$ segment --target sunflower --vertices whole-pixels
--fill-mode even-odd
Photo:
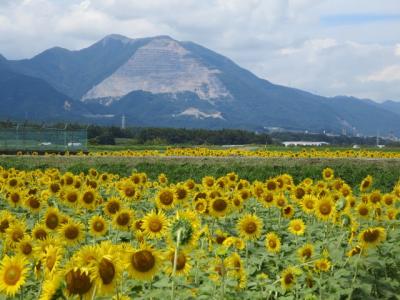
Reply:
[[[26,266],[27,262],[24,256],[16,256],[10,257],[5,255],[1,262],[0,267],[0,291],[4,293],[8,296],[13,296],[19,291],[21,287],[25,282],[26,274],[28,270]]]
[[[123,270],[123,266],[119,256],[117,248],[109,242],[102,242],[96,249],[96,258],[92,262],[90,270],[90,274],[91,280],[96,285],[101,296],[114,295],[117,283],[119,282],[122,275]]]
[[[289,267],[287,268],[281,272],[281,285],[283,289],[287,290],[293,287],[293,284],[294,286],[296,282],[296,278],[301,272],[301,270],[295,267]]]
[[[63,198],[66,204],[71,207],[76,207],[78,203],[79,197],[80,196],[78,190],[74,188],[70,188],[65,191]]]
[[[299,258],[302,262],[306,262],[306,261],[310,260],[314,253],[314,246],[311,244],[306,244],[304,245],[298,249],[297,253]]]
[[[14,208],[21,205],[23,200],[24,197],[25,199],[25,194],[23,191],[17,190],[13,190],[7,194],[7,198],[9,205],[13,207]]]
[[[382,199],[382,195],[381,195],[380,191],[376,190],[370,193],[368,198],[369,202],[370,203],[375,206],[379,205],[380,204]]]
[[[258,239],[261,235],[262,228],[263,226],[263,222],[259,217],[254,214],[246,214],[240,218],[237,224],[237,230],[239,234],[243,239],[248,240],[254,240]]]
[[[145,234],[151,239],[161,239],[164,235],[165,237],[166,232],[168,229],[169,224],[168,220],[163,212],[161,211],[157,213],[155,211],[151,211],[151,212],[147,214],[143,217],[141,227],[143,230],[144,234]]]
[[[101,216],[96,216],[96,215],[92,217],[89,222],[90,233],[92,236],[96,236],[98,237],[103,236],[107,233],[108,227],[107,221]]]
[[[215,178],[211,176],[205,176],[202,180],[202,185],[206,188],[212,188],[214,186],[215,182]]]
[[[81,193],[79,202],[82,207],[88,209],[88,210],[92,210],[95,209],[96,205],[96,200],[97,202],[98,195],[96,190],[92,188],[85,188]]]
[[[193,203],[193,207],[196,212],[201,214],[206,213],[208,204],[206,199],[200,199],[194,202]]]
[[[289,219],[294,215],[294,207],[292,205],[289,205],[285,206],[285,207],[281,209],[282,216]]]
[[[159,184],[162,185],[166,185],[168,183],[168,179],[166,175],[164,173],[160,173],[162,174],[159,174],[158,179]]]
[[[275,202],[274,193],[270,192],[268,192],[264,191],[263,193],[258,200],[259,200],[264,207],[268,208],[273,206]]]
[[[318,200],[315,196],[309,194],[304,196],[300,203],[300,205],[302,209],[306,214],[310,214],[314,212],[314,209]]]
[[[244,202],[242,198],[240,197],[234,196],[232,200],[231,201],[232,206],[230,206],[238,211],[241,211],[243,208]]]
[[[158,251],[147,245],[141,243],[139,249],[128,250],[128,255],[126,255],[126,259],[128,272],[131,277],[137,280],[151,280],[159,270],[161,263],[161,256]]]
[[[271,232],[266,235],[265,244],[266,249],[271,253],[275,254],[280,252],[281,246],[281,241],[279,237],[276,233],[272,232]]]
[[[329,196],[324,196],[316,202],[315,209],[315,213],[318,218],[325,221],[330,219],[334,217],[335,211],[335,204],[331,197]]]
[[[140,193],[138,192],[138,188],[132,183],[128,181],[127,181],[123,183],[122,184],[119,190],[120,194],[122,198],[129,201],[138,200],[140,197]]]
[[[45,275],[48,278],[54,274],[58,269],[60,263],[63,257],[64,252],[63,247],[58,246],[54,245],[48,245],[43,248],[38,246],[35,250],[36,253],[38,253],[39,259]]]
[[[210,215],[217,217],[223,217],[227,215],[230,210],[230,204],[228,200],[227,199],[218,197],[211,200],[209,204],[209,211]]]
[[[357,216],[362,217],[360,218],[368,219],[370,214],[370,212],[371,210],[369,205],[365,203],[361,202],[361,203],[357,205],[356,210]]]
[[[131,225],[133,222],[133,211],[129,209],[122,209],[117,213],[116,213],[113,219],[113,224],[116,228],[120,230],[129,231],[129,229]]]
[[[187,200],[189,196],[189,192],[185,185],[181,184],[178,184],[175,188],[174,190],[176,195],[176,199],[181,202],[183,202]]]
[[[237,279],[241,277],[244,272],[244,266],[241,258],[239,254],[235,252],[234,251],[231,255],[226,258],[225,263],[226,261],[227,271],[227,275],[232,278],[236,278]]]
[[[20,241],[24,238],[26,231],[26,224],[22,221],[18,220],[11,224],[11,225],[6,231],[6,243],[11,249],[15,248]]]
[[[275,192],[279,187],[279,186],[276,180],[274,179],[270,179],[266,181],[265,186],[266,190],[271,192]]]
[[[111,217],[112,217],[123,208],[123,206],[122,202],[119,198],[115,197],[111,197],[107,202],[105,202],[103,210],[105,213],[107,215]]]
[[[201,233],[200,229],[201,225],[199,220],[195,213],[188,211],[178,211],[176,216],[171,222],[169,229],[168,240],[169,246],[175,247],[179,236],[180,243],[180,247],[184,249],[192,249],[196,245],[198,240]]]
[[[351,257],[356,255],[360,255],[358,254],[362,253],[362,248],[358,245],[354,247],[347,252],[347,256]]]
[[[66,286],[65,290],[67,295],[70,297],[77,296],[81,299],[89,299],[91,298],[94,285],[87,270],[81,268],[73,265],[72,261],[65,269],[65,273],[64,278]]]
[[[56,230],[61,224],[61,214],[59,210],[57,208],[53,207],[49,207],[46,212],[44,218],[44,222],[48,230]]]
[[[21,256],[23,256],[27,258],[29,258],[33,257],[34,253],[34,243],[31,237],[29,236],[25,236],[18,244],[17,246],[18,252]]]
[[[156,204],[158,208],[162,209],[166,209],[166,210],[170,209],[174,207],[176,202],[176,194],[173,189],[169,188],[161,188],[163,189],[159,190],[156,196]]]
[[[176,261],[175,274],[175,275],[180,276],[187,276],[190,272],[192,268],[191,264],[190,263],[190,258],[188,252],[185,250],[180,249],[177,253]],[[173,274],[175,258],[175,248],[171,247],[167,252],[165,256],[166,258],[167,263],[166,272],[169,276]]]
[[[299,219],[294,219],[290,221],[289,224],[288,230],[293,234],[298,235],[304,235],[305,229],[306,229],[306,225],[304,224],[303,220]]]
[[[372,186],[373,180],[372,176],[369,175],[363,179],[360,185],[360,190],[361,192],[365,192],[367,190]]]
[[[36,223],[32,230],[32,237],[36,240],[43,240],[47,238],[48,234],[48,230],[46,226],[44,224],[40,223]]]
[[[393,205],[395,202],[395,200],[396,198],[394,194],[389,193],[384,195],[382,201],[385,205],[389,207]]]
[[[324,258],[320,259],[319,258],[316,262],[315,260],[314,266],[317,272],[328,272],[331,268],[331,263],[328,259]]]
[[[59,297],[61,282],[62,284],[62,273],[63,272],[59,271],[58,272],[54,274],[54,275],[43,281],[42,289],[39,300],[53,300],[58,298],[56,297]]]
[[[59,234],[63,241],[64,241],[69,245],[75,245],[79,243],[84,237],[84,225],[80,222],[71,220],[67,223],[62,225],[58,230]]]
[[[324,179],[325,180],[327,180],[328,181],[333,179],[334,177],[334,171],[330,168],[326,168],[322,171],[322,175]]]
[[[242,239],[235,237],[227,237],[223,242],[222,244],[228,248],[233,245],[233,246],[237,248],[235,249],[242,250],[245,248],[245,243]]]
[[[386,238],[386,232],[384,228],[382,227],[375,227],[373,228],[368,228],[364,230],[359,234],[358,239],[362,247],[363,248],[367,248],[374,247],[378,245],[383,242]]]
[[[287,206],[287,202],[288,203],[286,198],[284,194],[282,193],[276,196],[275,197],[275,205],[280,208],[282,209],[283,208]]]
[[[297,186],[292,189],[291,196],[294,201],[301,201],[306,194],[306,191],[304,187],[299,185],[300,186]]]
[[[24,204],[25,204],[25,207],[29,209],[29,211],[36,214],[40,212],[43,208],[44,203],[38,197],[34,196],[30,196],[28,197],[27,197]]]
[[[11,213],[6,210],[4,210],[0,212],[0,236],[4,235],[6,232],[6,231],[12,223],[14,223],[16,219]]]

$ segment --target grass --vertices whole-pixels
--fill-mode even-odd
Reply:
[[[232,171],[238,173],[240,177],[251,181],[258,180],[263,180],[283,173],[287,173],[293,176],[298,182],[308,177],[315,179],[320,179],[322,170],[327,167],[333,168],[336,174],[352,186],[357,186],[365,176],[372,175],[374,179],[374,186],[384,191],[389,191],[400,178],[400,160],[390,159],[319,159],[315,158],[305,159],[270,158],[242,157],[161,157],[87,157],[39,156],[35,157],[25,156],[0,156],[0,166],[7,168],[15,168],[23,170],[44,169],[52,167],[57,167],[63,171],[82,172],[86,173],[91,168],[95,168],[102,172],[109,172],[116,173],[122,176],[127,176],[135,171],[147,173],[151,179],[155,179],[161,173],[165,173],[171,182],[178,182],[191,178],[199,181],[205,176],[209,175],[217,177],[222,176]]]

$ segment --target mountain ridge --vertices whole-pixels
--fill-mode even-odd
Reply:
[[[153,37],[133,39],[121,35],[111,34],[86,48],[72,51],[58,46],[46,50],[30,59],[18,60],[8,60],[0,58],[0,63],[16,73],[45,81],[75,104],[84,121],[90,123],[118,123],[123,113],[130,125],[219,128],[261,129],[267,127],[279,127],[288,129],[339,132],[345,130],[362,134],[374,134],[378,130],[383,133],[394,132],[400,136],[400,116],[397,112],[396,105],[372,103],[368,100],[344,96],[324,97],[298,89],[275,84],[258,77],[226,57],[207,48],[192,42],[181,42],[163,35]],[[375,120],[374,124],[369,124],[369,120]]]

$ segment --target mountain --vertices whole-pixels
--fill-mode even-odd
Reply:
[[[230,59],[192,42],[180,42],[168,36],[159,36],[150,38],[132,39],[119,35],[110,35],[85,49],[74,51],[61,48],[52,48],[30,59],[8,61],[4,62],[13,73],[42,80],[67,97],[74,107],[71,111],[82,116],[82,120],[89,122],[119,124],[122,115],[126,115],[127,123],[131,125],[189,127],[261,129],[267,127],[280,127],[284,129],[340,132],[344,129],[364,134],[375,134],[378,129],[382,134],[392,132],[400,135],[400,116],[389,108],[371,101],[342,96],[330,98],[319,96],[301,90],[278,85],[258,77],[237,65]]]
[[[44,80],[16,73],[0,65],[0,118],[4,119],[21,120],[32,120],[39,121],[44,120],[59,121],[80,120],[82,114],[87,113],[86,108],[81,104],[60,93],[46,82]]]
[[[384,102],[380,105],[389,111],[391,111],[399,115],[400,115],[400,102],[396,102],[391,100],[388,100]]]

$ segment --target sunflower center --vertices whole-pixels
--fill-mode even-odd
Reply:
[[[3,233],[4,233],[9,226],[9,221],[7,220],[2,220],[0,224],[0,232]]]
[[[255,232],[256,232],[257,228],[257,224],[254,222],[251,221],[246,224],[244,229],[246,233],[251,234]]]
[[[40,203],[38,199],[33,197],[32,196],[29,200],[29,206],[33,209],[38,209],[40,207]]]
[[[47,232],[43,229],[40,229],[36,230],[34,235],[36,239],[43,240],[47,237]]]
[[[140,272],[147,272],[151,270],[155,265],[155,258],[151,252],[147,250],[141,250],[134,253],[131,258],[131,263],[134,268]]]
[[[331,205],[328,203],[324,203],[322,204],[321,204],[319,209],[321,214],[324,215],[329,215],[332,209]]]
[[[79,234],[79,229],[75,226],[68,226],[65,230],[65,237],[68,239],[73,240],[77,238]]]
[[[219,235],[216,237],[216,241],[218,244],[222,244],[226,238],[225,236]]]
[[[227,207],[228,204],[227,203],[224,199],[218,199],[213,202],[213,206],[214,210],[219,211],[224,211]]]
[[[18,242],[19,241],[23,238],[24,234],[24,232],[18,229],[16,230],[14,230],[12,234],[12,239],[14,242]]]
[[[271,191],[275,190],[276,188],[276,183],[273,181],[271,181],[267,183],[267,189]]]
[[[368,215],[369,211],[367,207],[360,207],[359,209],[359,213],[361,216],[365,216]]]
[[[201,202],[200,202],[196,204],[196,210],[199,211],[203,211],[205,207],[203,203]]]
[[[301,231],[301,227],[302,228],[300,224],[294,224],[293,227],[294,231]]]
[[[289,273],[290,274],[286,274],[284,277],[284,281],[286,285],[290,285],[294,280],[294,278],[293,274]]]
[[[83,201],[87,204],[91,204],[94,200],[94,194],[91,192],[85,192],[83,196]]]
[[[363,238],[365,242],[370,243],[372,243],[376,241],[379,237],[379,231],[377,230],[367,230],[364,234]]]
[[[307,201],[305,204],[305,206],[309,209],[313,209],[314,207],[314,203],[311,201]]]
[[[274,199],[272,194],[268,194],[263,197],[263,198],[266,203],[270,203],[273,202]]]
[[[96,232],[102,232],[104,228],[104,223],[101,221],[96,221],[95,223],[94,221],[94,225],[93,227]]]
[[[73,178],[69,176],[68,175],[65,179],[65,181],[66,185],[70,185],[73,184]]]
[[[301,188],[297,188],[295,194],[297,199],[299,199],[303,198],[304,194],[305,196],[305,191]]]
[[[6,269],[4,276],[4,281],[7,285],[12,286],[16,284],[19,280],[21,277],[21,270],[19,267],[15,266],[10,266],[10,267]]]
[[[60,190],[60,186],[56,183],[52,183],[50,186],[50,190],[54,193],[56,193]]]
[[[26,255],[29,255],[32,251],[32,245],[28,243],[26,243],[22,245],[22,253]]]
[[[306,258],[304,259],[308,259],[310,258],[312,254],[311,249],[307,248],[305,249],[304,249],[302,253],[302,257]]]
[[[89,275],[86,274],[82,272],[78,269],[77,271],[72,270],[67,273],[65,277],[65,279],[67,286],[67,290],[68,290],[70,294],[83,295],[85,294],[91,289],[92,285]]]
[[[127,197],[133,197],[135,194],[135,189],[132,187],[125,187],[124,192]]]
[[[99,265],[99,270],[100,276],[104,284],[110,284],[113,280],[115,276],[115,267],[113,263],[109,260],[105,258],[102,258]]]
[[[161,193],[160,198],[160,202],[165,205],[170,205],[173,201],[173,195],[172,193],[168,191],[165,191]]]
[[[127,213],[122,213],[118,215],[117,220],[116,220],[118,225],[123,226],[127,226],[129,224],[130,218],[129,214]]]
[[[276,248],[277,244],[275,240],[274,239],[270,239],[268,242],[269,247],[272,248]]]
[[[111,201],[113,202],[109,202],[107,207],[109,212],[112,214],[114,214],[119,211],[120,207],[119,203],[117,202]]]
[[[162,223],[158,220],[151,220],[149,223],[149,229],[153,232],[159,232],[162,228]]]
[[[9,186],[11,187],[15,187],[17,185],[18,181],[15,179],[11,179],[9,182]]]
[[[184,268],[186,264],[186,257],[183,253],[179,253],[177,257],[176,270],[179,270],[177,271],[184,269]],[[172,263],[174,263],[174,255],[172,258]]]
[[[54,213],[51,213],[47,216],[46,221],[46,226],[51,229],[55,229],[59,224],[59,220],[58,216]]]
[[[177,191],[178,199],[180,200],[184,199],[187,195],[187,191],[184,189],[177,189]]]
[[[20,200],[20,195],[18,193],[15,193],[11,194],[11,201],[15,204],[17,204]]]
[[[75,203],[78,199],[78,197],[77,193],[76,193],[72,192],[74,193],[69,193],[67,196],[67,201],[71,203]]]

